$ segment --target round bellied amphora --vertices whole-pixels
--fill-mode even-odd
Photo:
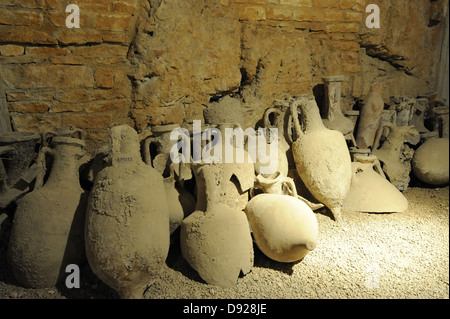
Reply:
[[[40,174],[34,190],[18,200],[11,231],[8,254],[9,263],[16,279],[25,286],[35,288],[56,286],[65,274],[66,266],[70,264],[80,264],[85,261],[83,233],[87,194],[80,186],[79,175],[79,168],[86,158],[83,151],[84,143],[81,139],[63,136],[57,136],[52,138],[53,149],[43,147],[39,156],[40,160],[45,160],[45,154],[52,154],[54,159],[48,180],[43,184],[44,174]]]
[[[349,190],[352,176],[351,161],[350,154],[344,137],[341,132],[327,129],[323,124],[315,100],[302,96],[291,103],[291,111],[294,122],[295,131],[298,137],[296,141],[292,144],[292,150],[298,174],[308,189],[314,197],[330,209],[336,221],[342,225],[341,210],[342,204]],[[302,122],[302,128],[300,125],[296,108],[300,106]]]
[[[161,270],[168,255],[170,238],[168,209],[163,178],[157,170],[144,163],[140,156],[140,148],[138,136],[135,130],[127,125],[112,127],[110,134],[110,165],[99,172],[95,181],[90,195],[86,218],[85,236],[86,242],[86,251],[89,264],[96,275],[119,294],[121,298],[134,299],[142,298],[145,290],[154,280]]]
[[[433,138],[424,143],[415,151],[412,163],[413,174],[421,181],[427,184],[437,186],[445,185],[449,183],[449,138]]]
[[[246,214],[256,243],[258,247],[265,255],[274,260],[288,263],[302,260],[310,251],[314,250],[317,244],[318,236],[318,225],[316,217],[314,213],[308,205],[299,199],[293,196],[276,194],[259,194],[250,200],[245,209]]]

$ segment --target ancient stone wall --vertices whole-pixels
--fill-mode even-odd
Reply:
[[[108,130],[112,125],[127,123],[144,132],[154,124],[189,123],[196,119],[203,119],[203,111],[211,102],[229,94],[242,102],[246,126],[254,127],[262,117],[264,110],[273,105],[273,100],[301,94],[320,94],[323,75],[344,75],[342,108],[356,108],[374,82],[382,83],[386,102],[391,95],[421,95],[433,90],[437,76],[436,62],[442,31],[442,14],[449,1],[409,0],[109,0],[0,0],[0,79],[13,129],[21,131],[45,131],[69,124],[84,129],[91,149],[105,141]],[[366,28],[366,6],[371,3],[379,5],[381,14],[381,29]],[[72,3],[80,7],[80,28],[67,28],[65,8]]]

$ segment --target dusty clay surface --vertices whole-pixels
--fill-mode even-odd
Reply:
[[[181,257],[179,246],[172,244],[164,270],[145,294],[145,298],[178,298],[187,299],[225,298],[229,299],[242,298],[296,298],[300,299],[337,298],[400,298],[449,299],[449,186],[441,188],[424,188],[410,187],[405,194],[410,204],[407,212],[395,214],[371,214],[357,213],[344,210],[342,213],[348,232],[336,227],[329,214],[320,210],[316,212],[319,224],[319,240],[316,249],[306,256],[303,261],[293,264],[278,263],[267,258],[256,247],[254,267],[250,273],[240,278],[234,287],[225,289],[206,284],[200,278]],[[12,276],[11,271],[5,266],[6,250],[5,232],[3,232],[0,249],[0,298],[58,299],[65,298],[118,298],[115,292],[94,276],[87,265],[81,266],[81,280],[79,289],[56,288],[36,289],[26,289],[19,286]]]

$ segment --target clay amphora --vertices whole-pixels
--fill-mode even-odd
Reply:
[[[414,126],[397,126],[391,123],[383,123],[378,130],[373,149],[372,154],[376,156],[383,165],[383,170],[390,182],[401,191],[405,191],[408,187],[410,181],[411,163],[414,154],[414,150],[406,144],[417,145],[420,141],[420,135]],[[387,130],[386,139],[379,148],[381,136],[385,130]]]
[[[103,281],[117,292],[121,298],[142,298],[145,290],[154,280],[161,270],[167,257],[170,243],[169,218],[164,182],[160,172],[143,162],[141,158],[139,140],[136,131],[127,125],[112,127],[110,135],[110,166],[105,168],[98,173],[91,192],[87,211],[85,233],[87,259],[94,273]]]
[[[345,136],[353,134],[353,125],[352,121],[348,118],[344,116],[342,112],[340,103],[341,99],[341,86],[345,76],[326,76],[322,78],[324,82],[325,90],[325,105],[326,113],[324,118],[323,123],[325,127],[331,130],[336,130],[340,132]]]
[[[181,224],[183,218],[187,216],[195,210],[195,199],[191,194],[181,187],[177,187],[175,176],[175,164],[171,163],[170,156],[170,150],[172,141],[170,141],[170,134],[171,130],[165,130],[165,134],[158,137],[149,137],[144,142],[144,149],[143,153],[144,157],[144,162],[148,165],[152,165],[149,145],[152,142],[156,142],[158,146],[158,153],[154,159],[153,164],[156,170],[160,172],[162,176],[166,174],[170,175],[164,178],[164,185],[169,213],[170,231],[171,235]],[[182,162],[176,165],[178,168],[184,165]],[[180,126],[177,125],[170,125],[174,129]],[[170,126],[163,126],[168,129]]]
[[[37,165],[32,165],[36,157],[36,143],[40,137],[38,134],[30,132],[8,132],[0,134],[0,208],[5,208],[13,202],[31,190],[30,185],[37,175]]]
[[[163,175],[168,177],[171,163],[170,158],[170,150],[175,141],[170,141],[170,135],[173,130],[181,127],[177,124],[171,124],[167,125],[152,126],[152,130],[153,136],[146,138],[144,144],[144,159],[147,164],[151,165]],[[150,148],[150,144],[154,144],[156,151],[155,157],[151,160]]]
[[[67,265],[72,264],[80,265],[84,258],[84,249],[83,232],[87,193],[80,187],[79,176],[79,167],[85,161],[83,148],[85,143],[79,138],[57,136],[52,138],[54,149],[44,148],[40,151],[53,155],[54,159],[49,178],[41,188],[42,181],[36,181],[35,189],[17,201],[17,206],[12,227],[8,255],[10,264],[14,275],[19,282],[26,286],[35,288],[55,286],[60,278],[65,276],[65,269]],[[40,175],[41,180],[44,175]]]
[[[438,106],[434,108],[433,112],[435,119],[436,117],[434,131],[438,132],[440,138],[449,138],[449,107],[447,106]]]
[[[412,123],[421,135],[427,133],[431,132],[430,131],[425,125],[425,120],[428,116],[429,111],[428,108],[428,99],[424,98],[417,98],[415,104],[415,111],[413,115],[412,122]]]
[[[303,202],[297,198],[289,195],[269,194],[260,194],[251,199],[247,205],[245,211],[256,243],[259,248],[265,255],[274,260],[288,263],[298,261],[302,259],[311,251],[316,247],[318,238],[318,225],[316,217],[312,210]]]
[[[302,97],[291,104],[291,111],[294,122],[295,130],[298,138],[292,145],[292,150],[298,174],[312,195],[330,209],[334,216],[335,220],[339,223],[341,222],[341,211],[342,203],[349,191],[352,175],[350,154],[344,137],[341,132],[327,129],[323,124],[315,100],[310,100],[305,97]],[[303,131],[300,125],[297,113],[297,106],[300,106]]]
[[[226,205],[222,187],[224,164],[219,163],[215,164],[201,164],[193,166],[198,188],[198,196],[197,207],[205,206],[203,210],[197,210],[182,221],[180,236],[180,241],[182,256],[199,275],[204,280],[209,284],[217,285],[223,287],[230,287],[235,285],[241,272],[246,275],[253,267],[253,245],[248,222],[244,212]]]
[[[219,100],[214,102],[209,103],[208,107],[204,111],[205,123],[214,126],[219,125],[223,123],[238,123],[241,127],[245,126],[243,112],[240,100],[229,96],[225,96]]]
[[[421,181],[428,184],[437,186],[449,184],[449,138],[433,138],[424,143],[415,151],[412,163],[412,168],[415,176]]]
[[[382,96],[382,88],[380,84],[376,83],[371,88],[370,94],[365,101],[361,109],[360,114],[358,128],[356,138],[356,142],[357,146],[361,149],[372,148],[374,143],[376,134],[379,127],[384,107],[384,104]]]
[[[234,139],[228,141],[226,132],[227,130],[236,129],[242,129],[239,123],[220,123],[215,129],[220,131],[221,141],[217,141],[222,143],[222,157],[218,161],[224,164],[221,166],[221,186],[220,184],[221,193],[225,201],[224,203],[230,207],[239,210],[243,210],[248,202],[248,192],[253,185],[255,176],[254,173],[255,171],[254,164],[249,154],[245,149],[245,146]],[[200,203],[196,209],[204,210],[204,204]],[[211,158],[217,155],[213,150],[211,153]],[[237,153],[242,154],[242,158],[238,160]],[[200,194],[196,201],[202,201],[202,197]]]
[[[323,207],[323,204],[318,204],[314,203],[299,195],[293,178],[285,176],[280,172],[276,172],[276,173],[268,177],[261,175],[256,176],[255,185],[250,192],[251,197],[255,197],[255,190],[260,190],[267,194],[271,194],[286,195],[293,196],[299,199],[303,202],[307,204],[312,210],[315,210]]]
[[[289,169],[289,158],[292,158],[292,154],[287,140],[285,136],[286,129],[285,112],[277,108],[270,108],[265,111],[264,116],[264,126],[266,129],[266,134],[268,134],[268,129],[273,128],[278,129],[277,139],[278,145],[278,151],[276,160],[277,162],[277,171],[281,172],[283,176],[287,176]],[[256,174],[261,174],[259,167],[261,164],[256,161],[255,168]],[[270,119],[273,115],[274,119],[273,120],[274,123],[272,124]],[[269,163],[274,162],[271,159]],[[269,149],[270,145],[266,147]]]
[[[397,113],[396,118],[396,126],[411,126],[413,123],[414,112],[415,112],[416,99],[411,97],[397,96],[392,96],[390,101],[394,104],[390,107]]]
[[[10,151],[3,153],[3,162],[8,178],[7,184],[12,187],[20,178],[22,173],[27,170],[31,162],[36,158],[36,151],[35,153],[36,143],[40,137],[37,133],[27,132],[9,132],[0,134],[0,147],[5,146],[10,147]]]
[[[398,213],[406,211],[408,207],[408,202],[405,196],[383,176],[384,174],[377,162],[376,156],[372,155],[367,156],[355,155],[355,162],[352,162],[353,175],[350,189],[348,194],[343,203],[343,207],[346,209],[359,212],[382,213]]]

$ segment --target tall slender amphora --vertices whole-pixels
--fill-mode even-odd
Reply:
[[[342,204],[349,190],[352,176],[351,159],[344,136],[341,132],[327,129],[323,124],[320,115],[316,102],[305,97],[302,97],[293,101],[290,106],[296,134],[298,138],[292,145],[292,150],[298,173],[304,183],[313,196],[329,208],[333,214],[336,221],[341,223],[341,210]],[[302,128],[300,125],[297,112],[297,106],[301,109]]]
[[[83,149],[84,143],[81,139],[70,137],[57,136],[52,139],[53,149],[45,147],[40,151],[53,155],[54,159],[49,178],[41,188],[42,180],[36,182],[36,188],[18,201],[11,232],[8,254],[9,261],[15,278],[25,286],[34,288],[55,286],[66,275],[65,270],[68,264],[79,264],[85,260],[84,250],[83,233],[87,194],[80,186],[79,177],[79,168],[82,163],[84,153]],[[43,173],[39,179],[43,179]]]
[[[121,298],[142,298],[145,290],[155,279],[165,262],[168,253],[170,240],[168,208],[167,204],[163,178],[158,171],[142,161],[139,151],[140,147],[137,132],[127,125],[112,127],[110,135],[110,159],[111,165],[100,171],[96,178],[89,200],[86,218],[85,238],[86,242],[86,252],[89,264],[96,275],[118,293]]]

